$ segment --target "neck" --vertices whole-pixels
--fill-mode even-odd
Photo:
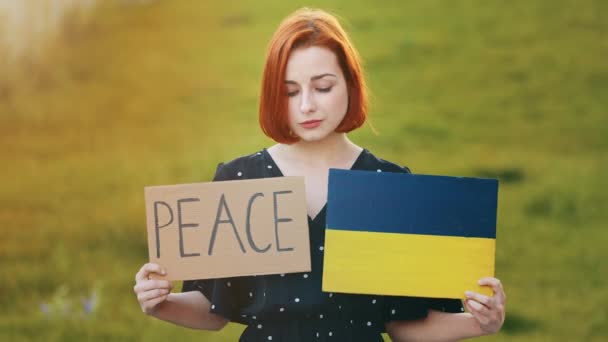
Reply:
[[[358,149],[358,147],[348,139],[346,133],[333,133],[322,140],[309,142],[305,141],[300,141],[290,145],[284,144],[280,144],[278,147],[291,159],[296,159],[313,165],[322,164],[330,164],[343,158],[352,151]]]

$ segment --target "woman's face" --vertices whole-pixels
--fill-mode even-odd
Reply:
[[[310,142],[322,140],[331,134],[335,134],[335,130],[344,117],[348,108],[348,93],[345,79],[336,57],[332,51],[326,48],[317,46],[294,49],[287,62],[285,86],[287,90],[288,97],[289,125],[294,134],[300,137],[302,141]]]

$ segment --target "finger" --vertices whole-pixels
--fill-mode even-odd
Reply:
[[[471,306],[475,305],[476,304],[470,305],[475,302],[471,300],[465,300],[464,303],[467,310],[481,325],[485,325],[489,322],[488,321],[487,317],[485,316],[476,309]],[[481,306],[481,303],[477,305]]]
[[[494,292],[494,298],[495,298],[497,302],[504,304],[506,299],[506,296],[501,282],[499,279],[492,277],[484,277],[484,278],[479,279],[478,284],[484,286],[491,286]]]
[[[138,300],[139,302],[144,304],[149,301],[169,294],[169,290],[167,289],[153,289],[155,290],[151,290],[143,292],[139,294],[138,295]]]
[[[141,281],[134,286],[134,290],[136,293],[139,292],[147,291],[155,289],[172,289],[172,283],[168,281],[164,280],[143,280],[145,281]]]
[[[148,272],[147,268],[151,265],[151,263],[147,263],[143,265],[136,274],[135,279],[136,282],[146,279],[147,279]]]
[[[144,312],[148,311],[152,309],[157,305],[162,302],[166,300],[168,296],[168,294],[162,296],[160,296],[145,302],[142,308]]]
[[[465,302],[469,311],[474,317],[482,326],[486,325],[490,322],[490,318],[488,310],[481,304],[473,300],[465,300]]]
[[[147,280],[148,279],[148,275],[153,272],[158,274],[165,275],[165,272],[160,265],[153,263],[148,263],[142,266],[142,267],[136,275],[135,281]]]
[[[474,300],[469,299],[465,301],[472,313],[476,313],[482,316],[488,316],[490,312],[488,308],[478,302]]]
[[[470,291],[465,291],[465,295],[467,299],[475,300],[476,301],[480,303],[486,307],[491,309],[494,305],[494,299],[491,297],[486,296],[481,294]]]

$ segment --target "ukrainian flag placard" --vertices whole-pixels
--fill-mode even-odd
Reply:
[[[481,277],[494,276],[498,180],[489,179],[330,169],[329,177],[323,279],[323,291],[365,294],[394,295],[445,298],[463,298],[465,290],[469,290],[491,295],[491,288],[478,286],[477,282]]]

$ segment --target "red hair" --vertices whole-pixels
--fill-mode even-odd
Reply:
[[[335,131],[340,132],[349,132],[363,125],[366,119],[368,106],[367,97],[367,92],[359,56],[337,19],[326,11],[303,8],[293,13],[283,20],[274,34],[268,46],[261,90],[259,110],[259,120],[262,131],[269,137],[278,142],[290,144],[298,141],[299,137],[293,135],[289,127],[288,118],[288,99],[284,85],[287,61],[292,51],[297,48],[302,47],[318,46],[328,48],[336,55],[339,65],[346,79],[348,91],[348,107],[346,115]]]

